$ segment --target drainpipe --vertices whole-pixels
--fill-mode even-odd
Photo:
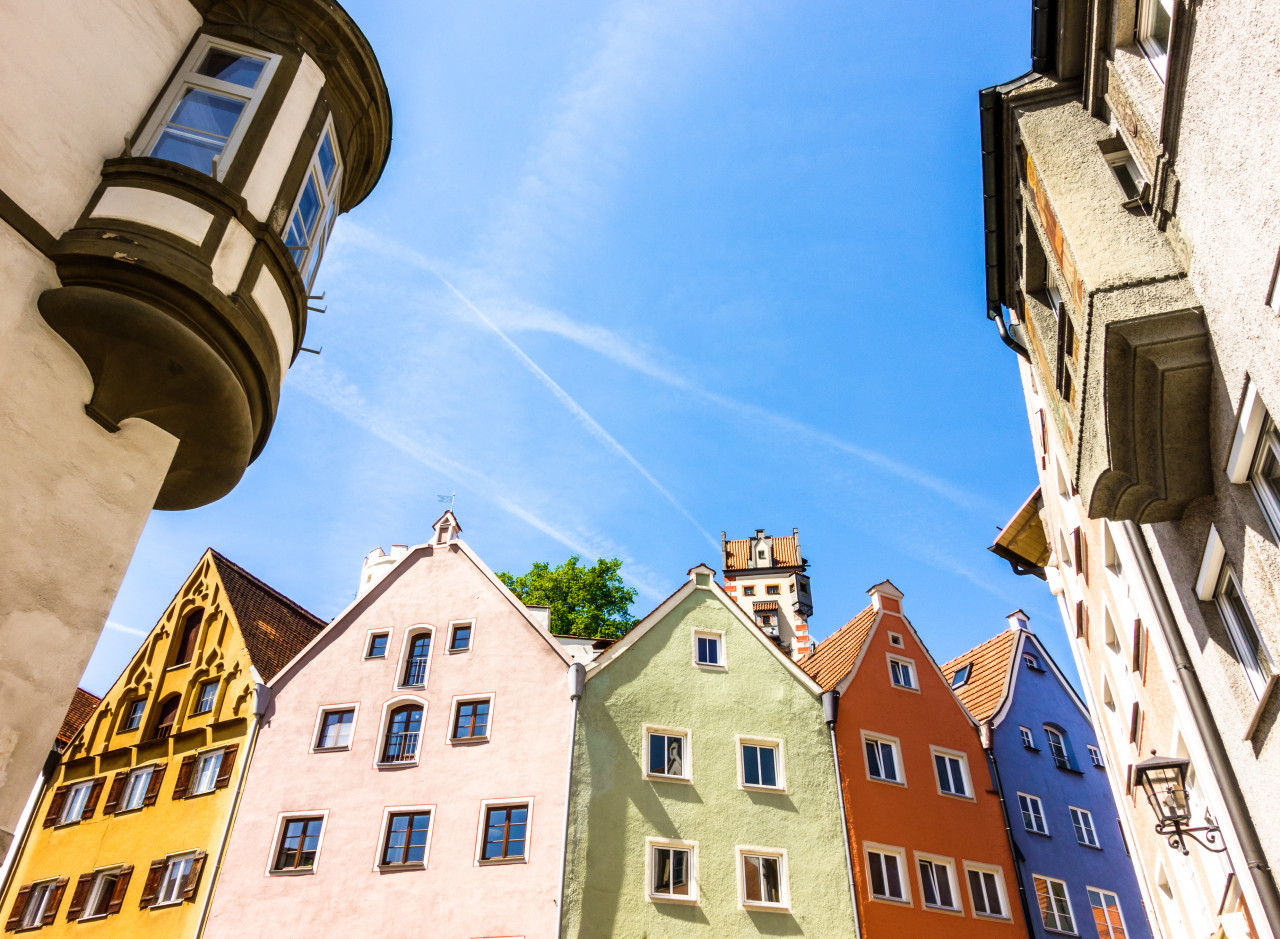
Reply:
[[[1204,746],[1230,820],[1234,828],[1271,932],[1280,934],[1280,893],[1260,841],[1247,804],[1179,628],[1167,595],[1155,567],[1149,548],[1139,527],[1133,521],[1125,521],[1123,525],[1154,606],[1161,631],[1174,661],[1187,703]]]
[[[991,774],[996,787],[996,793],[1001,806],[1005,829],[1013,860],[1017,885],[1025,922],[1029,937],[1034,937],[1036,933],[1023,877],[1022,864],[1011,826],[1009,810],[1005,797],[994,749],[994,727],[989,721],[982,724],[979,729],[981,742],[987,758]]]
[[[55,747],[48,754],[21,815],[8,851],[0,868],[0,898],[7,897],[9,887],[19,859],[26,846],[35,822],[36,812],[50,783],[57,771],[61,756]]]
[[[562,860],[559,881],[559,899],[556,935],[560,938],[563,934],[564,918],[564,905],[566,890],[566,869],[568,861],[567,854],[571,803],[570,803],[573,761],[576,741],[576,727],[579,703],[584,690],[586,667],[580,662],[575,662],[570,665],[568,673],[569,685],[572,708],[570,742],[566,780],[564,822],[562,849]]]
[[[848,879],[855,936],[860,936],[857,895],[852,865],[849,838],[849,832],[843,796],[843,789],[836,745],[835,725],[837,720],[839,701],[839,693],[834,690],[822,693],[821,700],[824,720],[829,730],[837,788],[837,797],[839,805],[841,822],[843,829],[843,841]]]
[[[250,729],[248,746],[241,762],[241,766],[232,803],[222,835],[212,872],[210,890],[202,910],[195,938],[201,939],[205,930],[221,871],[230,832],[239,808],[249,767],[256,744],[262,721],[272,697],[271,690],[266,684],[259,682],[255,686],[252,721]]]

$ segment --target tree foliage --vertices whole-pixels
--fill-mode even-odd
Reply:
[[[596,638],[616,639],[626,633],[637,622],[628,614],[637,591],[626,586],[618,572],[622,563],[619,559],[600,559],[592,566],[582,566],[580,556],[574,555],[553,569],[547,562],[536,562],[526,574],[515,576],[503,571],[497,575],[525,605],[550,607],[551,632]]]

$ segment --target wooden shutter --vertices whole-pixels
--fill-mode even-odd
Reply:
[[[156,901],[160,885],[167,863],[166,859],[160,859],[151,862],[140,900],[139,906],[143,909],[151,907]]]
[[[104,815],[113,814],[117,808],[125,785],[130,774],[130,770],[124,770],[116,773],[111,784],[104,807]]]
[[[167,763],[156,763],[153,768],[152,773],[149,779],[148,786],[143,802],[143,806],[150,806],[154,805],[158,796],[167,765]]]
[[[42,827],[47,828],[52,827],[57,824],[58,818],[64,805],[67,793],[70,787],[69,785],[65,784],[56,788],[52,797],[48,810],[44,819]]]
[[[1076,602],[1075,611],[1076,638],[1087,638],[1087,608],[1084,601],[1081,600]]]
[[[95,877],[94,871],[80,875],[78,879],[68,908],[66,917],[67,921],[75,921],[82,914],[87,898]]]
[[[1142,719],[1142,715],[1139,703],[1135,701],[1132,706],[1131,713],[1130,742],[1140,747],[1140,736]]]
[[[42,925],[52,925],[56,919],[57,911],[69,879],[61,876],[55,883],[46,906],[41,922]]]
[[[102,794],[106,777],[102,776],[96,778],[93,782],[80,817],[80,821],[91,819],[93,816]]]
[[[1145,662],[1145,650],[1146,636],[1141,619],[1135,619],[1133,630],[1132,657],[1131,667],[1133,672],[1143,673]]]
[[[219,771],[214,788],[221,789],[228,785],[231,778],[238,749],[238,744],[230,744],[223,751]]]
[[[172,796],[175,801],[186,797],[193,768],[198,755],[190,754],[184,757],[180,765]]]
[[[13,931],[19,928],[21,920],[31,889],[31,885],[24,885],[18,892],[5,927],[5,931]]]
[[[189,900],[193,898],[197,890],[207,855],[206,851],[200,851],[193,859],[190,870],[184,878],[182,886],[182,895],[184,900]]]
[[[1049,451],[1047,433],[1047,424],[1045,411],[1041,409],[1037,411],[1039,422],[1040,469],[1048,469],[1048,453]]]
[[[133,869],[133,865],[125,865],[120,871],[116,885],[106,911],[108,915],[119,912],[123,903]]]

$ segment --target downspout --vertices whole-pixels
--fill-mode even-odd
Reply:
[[[1015,869],[1015,875],[1025,923],[1029,937],[1034,937],[1036,933],[1023,876],[1021,855],[1015,841],[1010,821],[1009,810],[1004,793],[994,749],[994,727],[989,720],[979,727],[981,743],[987,758],[992,778],[995,783],[997,796],[1001,806],[1005,830]]]
[[[1268,863],[1246,802],[1179,628],[1170,603],[1155,567],[1149,548],[1139,527],[1131,521],[1124,521],[1124,527],[1152,599],[1163,636],[1173,658],[1185,696],[1217,781],[1225,807],[1235,831],[1272,934],[1280,934],[1280,898],[1273,872]]]
[[[3,862],[0,866],[0,898],[7,898],[7,892],[17,867],[17,862],[25,848],[34,824],[37,808],[41,803],[51,781],[54,777],[62,755],[55,749],[50,749],[36,782],[25,806],[15,833]]]
[[[241,765],[234,795],[224,828],[212,872],[210,889],[202,910],[195,938],[199,939],[203,936],[219,879],[231,829],[235,820],[243,794],[244,786],[263,718],[271,700],[271,689],[265,684],[258,682],[255,687],[253,703],[253,712],[248,744]]]
[[[581,662],[575,662],[570,665],[568,673],[570,693],[572,707],[570,741],[566,781],[564,820],[562,847],[562,860],[559,879],[559,902],[557,912],[557,922],[556,935],[558,939],[563,935],[564,921],[564,906],[566,890],[566,871],[568,860],[567,854],[571,803],[572,770],[576,743],[576,727],[579,703],[584,690],[586,668]]]
[[[837,720],[839,703],[839,693],[833,690],[822,693],[821,700],[824,720],[829,730],[837,788],[837,797],[839,805],[846,865],[850,895],[855,937],[860,935],[857,894],[851,859],[850,836],[843,796],[843,789],[836,742],[835,725]]]

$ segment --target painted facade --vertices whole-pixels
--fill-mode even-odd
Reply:
[[[260,684],[320,632],[322,622],[210,549],[202,559],[132,661],[63,752],[21,842],[1,902],[7,931],[42,929],[42,935],[118,935],[171,938],[195,935],[206,909],[209,890],[264,698]]]
[[[701,565],[689,571],[690,580],[589,666],[577,724],[566,870],[565,937],[806,935],[830,937],[855,935],[830,734],[824,725],[819,689],[715,582],[713,570]]]
[[[733,597],[762,630],[796,661],[811,650],[807,620],[813,612],[807,561],[801,554],[798,528],[789,536],[772,536],[758,528],[751,538],[729,540],[722,531],[722,568],[725,592]]]
[[[1025,894],[1034,910],[1034,935],[1040,939],[1071,932],[1086,934],[1095,929],[1102,939],[1152,939],[1146,907],[1140,891],[1101,750],[1086,706],[1037,637],[1027,628],[1027,616],[1019,610],[1009,617],[1009,629],[941,666],[943,673],[976,722],[985,726],[984,737],[991,749],[1020,859],[1019,872]]]
[[[999,798],[976,727],[902,612],[902,593],[887,581],[870,589],[873,604],[823,642],[801,664],[825,690],[840,694],[835,735],[861,927],[866,937],[946,935],[958,939],[1028,936],[1027,922],[1019,896],[1016,871]]]
[[[431,542],[396,552],[395,564],[381,564],[382,550],[372,553],[361,576],[361,596],[271,682],[272,699],[216,888],[206,935],[211,938],[244,936],[246,922],[260,935],[358,935],[553,938],[558,926],[573,706],[569,676],[578,671],[542,623],[516,599],[460,538],[456,519],[449,512],[436,523]]]
[[[52,4],[6,3],[0,39],[0,471],[5,481],[0,507],[0,776],[0,852],[6,848],[152,508],[181,509],[207,504],[228,492],[268,441],[285,374],[303,342],[312,280],[334,217],[354,207],[373,189],[390,150],[390,101],[373,50],[339,4],[314,0],[68,0]],[[57,545],[59,564],[50,564],[32,545]],[[313,215],[302,192],[314,184],[321,210]]]

